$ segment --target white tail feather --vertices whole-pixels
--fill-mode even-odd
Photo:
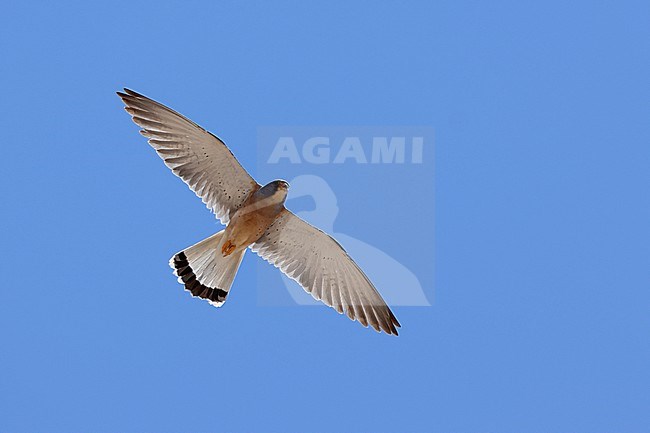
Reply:
[[[179,283],[184,284],[186,290],[191,292],[193,296],[205,299],[213,305],[220,307],[225,302],[246,250],[237,251],[226,257],[220,253],[225,229],[172,256],[170,266],[174,269],[174,273],[178,278]]]

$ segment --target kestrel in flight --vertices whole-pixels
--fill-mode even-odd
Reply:
[[[298,283],[315,298],[366,327],[370,325],[377,331],[397,335],[398,321],[369,279],[336,240],[298,217],[284,207],[289,185],[284,180],[275,180],[264,186],[259,185],[239,163],[223,141],[184,116],[161,104],[129,89],[117,93],[134,122],[142,128],[140,132],[172,171],[186,183],[227,228],[174,255],[169,263],[178,279],[192,295],[206,300],[218,308],[225,302],[245,252],[249,248]]]

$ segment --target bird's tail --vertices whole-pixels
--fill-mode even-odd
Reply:
[[[224,232],[223,230],[174,255],[170,260],[170,266],[174,269],[174,273],[178,278],[179,283],[184,284],[186,290],[194,296],[205,299],[211,304],[217,307],[222,306],[227,297],[236,274],[246,250],[237,251],[225,258],[221,253],[221,246]]]

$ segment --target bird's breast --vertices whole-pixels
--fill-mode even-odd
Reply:
[[[257,241],[265,232],[282,210],[284,208],[283,203],[269,198],[256,199],[256,197],[251,197],[234,214],[226,230],[226,237],[238,246],[247,246]]]

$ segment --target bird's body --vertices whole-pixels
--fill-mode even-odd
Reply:
[[[224,234],[224,248],[222,252],[225,256],[240,251],[248,247],[259,239],[278,216],[284,208],[284,203],[286,199],[288,184],[278,179],[251,193],[241,207],[233,214]]]
[[[226,300],[246,250],[250,249],[297,282],[316,299],[366,326],[395,335],[400,324],[368,278],[333,238],[304,221],[285,208],[288,186],[287,182],[280,180],[261,186],[246,172],[221,140],[190,120],[167,107],[136,92],[127,89],[119,94],[134,122],[143,128],[141,132],[169,168],[191,188],[227,228],[174,255],[169,262],[179,280],[192,295],[206,300],[219,308]]]

